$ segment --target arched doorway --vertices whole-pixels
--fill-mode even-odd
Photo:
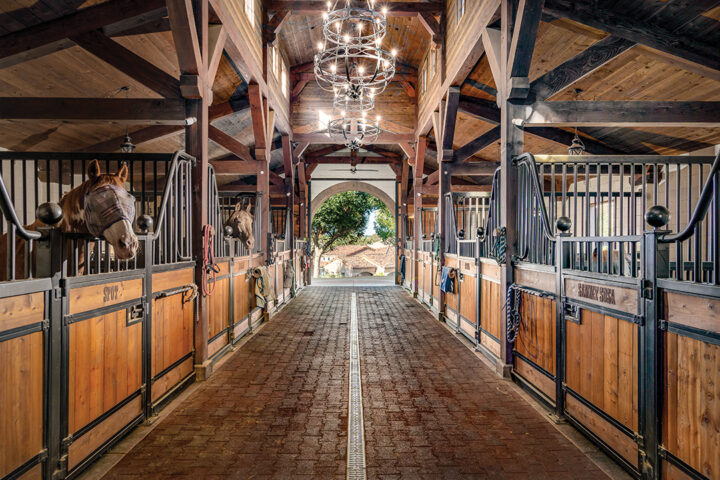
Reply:
[[[385,192],[376,186],[366,182],[360,181],[348,181],[338,183],[322,190],[312,201],[310,222],[312,225],[312,218],[317,210],[327,199],[336,194],[349,191],[359,191],[367,193],[376,197],[384,203],[391,212],[395,212],[395,201]]]
[[[365,181],[345,181],[326,186],[312,198],[310,213],[310,231],[313,232],[313,224],[325,204],[336,196],[343,196],[353,192],[356,194],[360,192],[374,198],[377,211],[383,220],[371,228],[369,223],[365,235],[352,243],[342,243],[329,247],[321,242],[317,243],[319,236],[313,240],[313,278],[330,279],[340,277],[375,276],[394,279],[397,266],[396,247],[393,238],[397,233],[396,203],[387,192],[382,188]],[[355,200],[347,199],[338,204],[336,199],[334,206],[329,208],[347,207],[346,201],[351,202]],[[320,225],[328,225],[325,214]],[[364,207],[358,205],[358,213]],[[371,216],[370,223],[375,217]],[[381,203],[385,207],[378,207]]]

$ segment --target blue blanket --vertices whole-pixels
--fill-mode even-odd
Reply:
[[[449,293],[454,293],[454,278],[450,278],[450,273],[453,269],[451,267],[443,266],[441,275],[440,288],[442,292]]]

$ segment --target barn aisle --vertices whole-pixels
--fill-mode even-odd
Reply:
[[[351,312],[355,310],[359,340],[367,478],[457,479],[566,478],[608,478],[594,464],[521,397],[510,383],[497,377],[408,294],[398,287],[316,287],[307,287],[226,362],[103,477],[107,479],[154,478],[252,479],[279,478],[346,478],[350,355]]]

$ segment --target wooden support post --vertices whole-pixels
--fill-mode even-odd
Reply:
[[[192,172],[192,207],[193,229],[192,244],[193,254],[196,259],[195,283],[201,286],[203,278],[203,247],[202,226],[208,223],[208,141],[209,107],[207,96],[200,98],[186,100],[187,116],[196,118],[195,123],[186,127],[185,133],[186,151],[198,160]],[[177,39],[185,35],[189,36],[183,40],[189,51],[193,61],[181,60],[180,65],[193,65],[198,51],[202,60],[200,70],[201,78],[207,66],[207,33],[208,4],[207,0],[195,0],[188,10],[182,9],[182,18],[177,21],[171,18],[174,29],[178,23],[183,26],[181,31],[174,31],[174,37]],[[196,301],[195,340],[195,371],[198,380],[204,380],[211,375],[211,363],[208,358],[209,320],[208,300],[201,292]],[[177,54],[181,57],[186,54],[179,50]],[[172,2],[177,4],[182,2]]]
[[[522,153],[523,147],[523,130],[512,122],[519,108],[509,101],[506,94],[501,103],[501,186],[500,190],[501,204],[501,226],[505,227],[506,237],[506,245],[505,262],[501,267],[501,305],[505,305],[508,287],[513,283],[513,270],[512,259],[515,254],[517,206],[517,171],[513,164],[513,157]],[[501,44],[502,72],[507,94],[510,75],[508,68],[508,57],[510,49],[514,13],[512,0],[503,0],[501,7]],[[498,373],[508,377],[512,362],[512,346],[507,340],[507,331],[503,327],[500,345],[501,354],[496,369]]]
[[[286,243],[290,248],[290,256],[291,264],[294,265],[295,251],[295,231],[294,227],[295,221],[294,209],[295,203],[294,187],[295,183],[294,165],[293,158],[293,150],[289,135],[281,135],[284,170],[284,182],[286,193],[286,204],[289,211],[290,231],[289,238],[286,238]],[[293,290],[290,295],[294,295]]]
[[[423,186],[423,176],[425,153],[428,139],[424,136],[419,136],[415,150],[415,159],[413,173],[414,180],[413,185],[414,234],[413,237],[413,253],[412,257],[413,265],[413,274],[412,285],[413,295],[417,297],[418,289],[418,256],[421,231],[421,214]]]

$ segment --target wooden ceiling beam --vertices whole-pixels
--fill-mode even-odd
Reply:
[[[301,157],[309,146],[309,142],[297,142],[293,152],[293,153],[296,159],[297,158]]]
[[[217,159],[209,161],[213,165],[216,175],[257,175],[260,166],[259,162],[252,162],[233,160],[222,160]]]
[[[442,121],[442,144],[443,150],[452,150],[455,133],[455,128],[457,120],[457,114],[459,106],[460,92],[460,87],[451,86],[448,91],[443,113],[444,117]]]
[[[500,126],[497,126],[492,129],[482,134],[455,151],[454,156],[454,161],[459,162],[466,161],[481,150],[500,139]]]
[[[720,127],[720,102],[681,101],[675,102],[649,101],[553,101],[551,102],[537,102],[533,104],[520,106],[521,117],[514,120],[521,122],[525,127],[554,125],[559,126],[585,126],[630,127],[646,126],[651,127],[689,126],[700,127]]]
[[[358,159],[351,156],[345,156],[341,157],[306,157],[306,163],[311,164],[350,164],[357,163]],[[363,164],[396,164],[401,163],[396,159],[392,158],[372,157],[364,157]]]
[[[387,17],[398,16],[412,17],[422,13],[437,14],[441,14],[444,8],[444,2],[433,2],[422,3],[408,2],[388,2],[384,4],[387,8]],[[304,15],[313,15],[322,13],[327,11],[327,3],[323,1],[274,0],[267,2],[267,9],[273,11],[288,10],[295,14]]]
[[[210,25],[208,28],[209,39],[208,44],[208,53],[209,57],[208,66],[207,79],[208,87],[211,88],[214,83],[227,39],[227,32],[222,25]]]
[[[655,24],[649,23],[641,19],[635,19],[604,9],[588,4],[583,4],[568,0],[547,0],[544,7],[544,11],[554,17],[565,18],[590,27],[605,31],[613,35],[660,51],[665,53],[697,64],[714,71],[720,71],[720,52],[717,48],[703,42],[678,33],[669,31]]]
[[[185,129],[185,125],[153,125],[130,132],[132,142],[137,145],[150,141],[181,132]],[[126,135],[123,135],[91,145],[81,151],[94,152],[110,152],[118,150]],[[248,106],[236,110],[230,102],[223,103],[214,105],[209,108],[209,120],[212,121],[232,114],[241,111],[247,110]]]
[[[249,98],[253,132],[255,141],[255,149],[265,149],[267,145],[267,137],[265,111],[261,90],[258,84],[253,83],[248,86],[248,94]]]
[[[181,99],[129,99],[107,98],[55,98],[33,97],[9,97],[0,99],[0,119],[29,120],[61,120],[71,122],[111,122],[132,123],[145,122],[154,124],[175,125],[185,125],[186,121],[185,101]]]
[[[536,40],[543,7],[545,0],[520,0],[513,29],[508,60],[507,70],[510,82],[508,98],[525,98],[529,91],[529,71]]]
[[[427,176],[424,180],[424,184],[427,185],[434,185],[438,183],[439,178],[440,170],[438,169]]]
[[[344,144],[346,140],[331,138],[326,132],[304,133],[294,132],[293,136],[296,141],[301,142],[328,144]],[[372,142],[364,142],[367,144],[394,144],[402,142],[410,142],[414,140],[414,134],[402,134],[390,132],[381,132],[376,140]]]
[[[208,138],[213,141],[233,154],[242,160],[253,162],[256,160],[252,156],[249,148],[231,136],[212,125],[208,125]]]
[[[288,10],[277,10],[267,24],[263,25],[263,37],[266,43],[273,44],[277,41],[277,35],[280,31],[285,21],[289,17],[290,11]]]
[[[442,29],[439,23],[433,14],[426,12],[419,12],[417,16],[420,22],[430,35],[433,43],[437,47],[442,44]]]
[[[500,124],[500,111],[495,102],[479,98],[463,95],[461,95],[459,99],[458,110],[464,113],[491,124],[496,125]]]
[[[609,36],[592,45],[578,54],[537,79],[530,84],[530,98],[534,101],[543,101],[570,86],[598,69],[623,53],[634,47],[637,43],[613,36]]]
[[[7,59],[11,57],[19,56],[21,62],[23,55],[35,49],[56,43],[75,35],[94,30],[119,21],[151,12],[164,7],[164,0],[117,0],[81,9],[74,13],[15,32],[0,36],[0,59]]]
[[[166,98],[176,98],[180,96],[180,84],[178,80],[138,55],[106,36],[99,30],[94,30],[70,37],[70,39],[82,48],[97,57]]]
[[[202,59],[197,29],[191,0],[166,0],[173,38],[181,72],[184,74],[189,74],[198,75],[202,70]]]

